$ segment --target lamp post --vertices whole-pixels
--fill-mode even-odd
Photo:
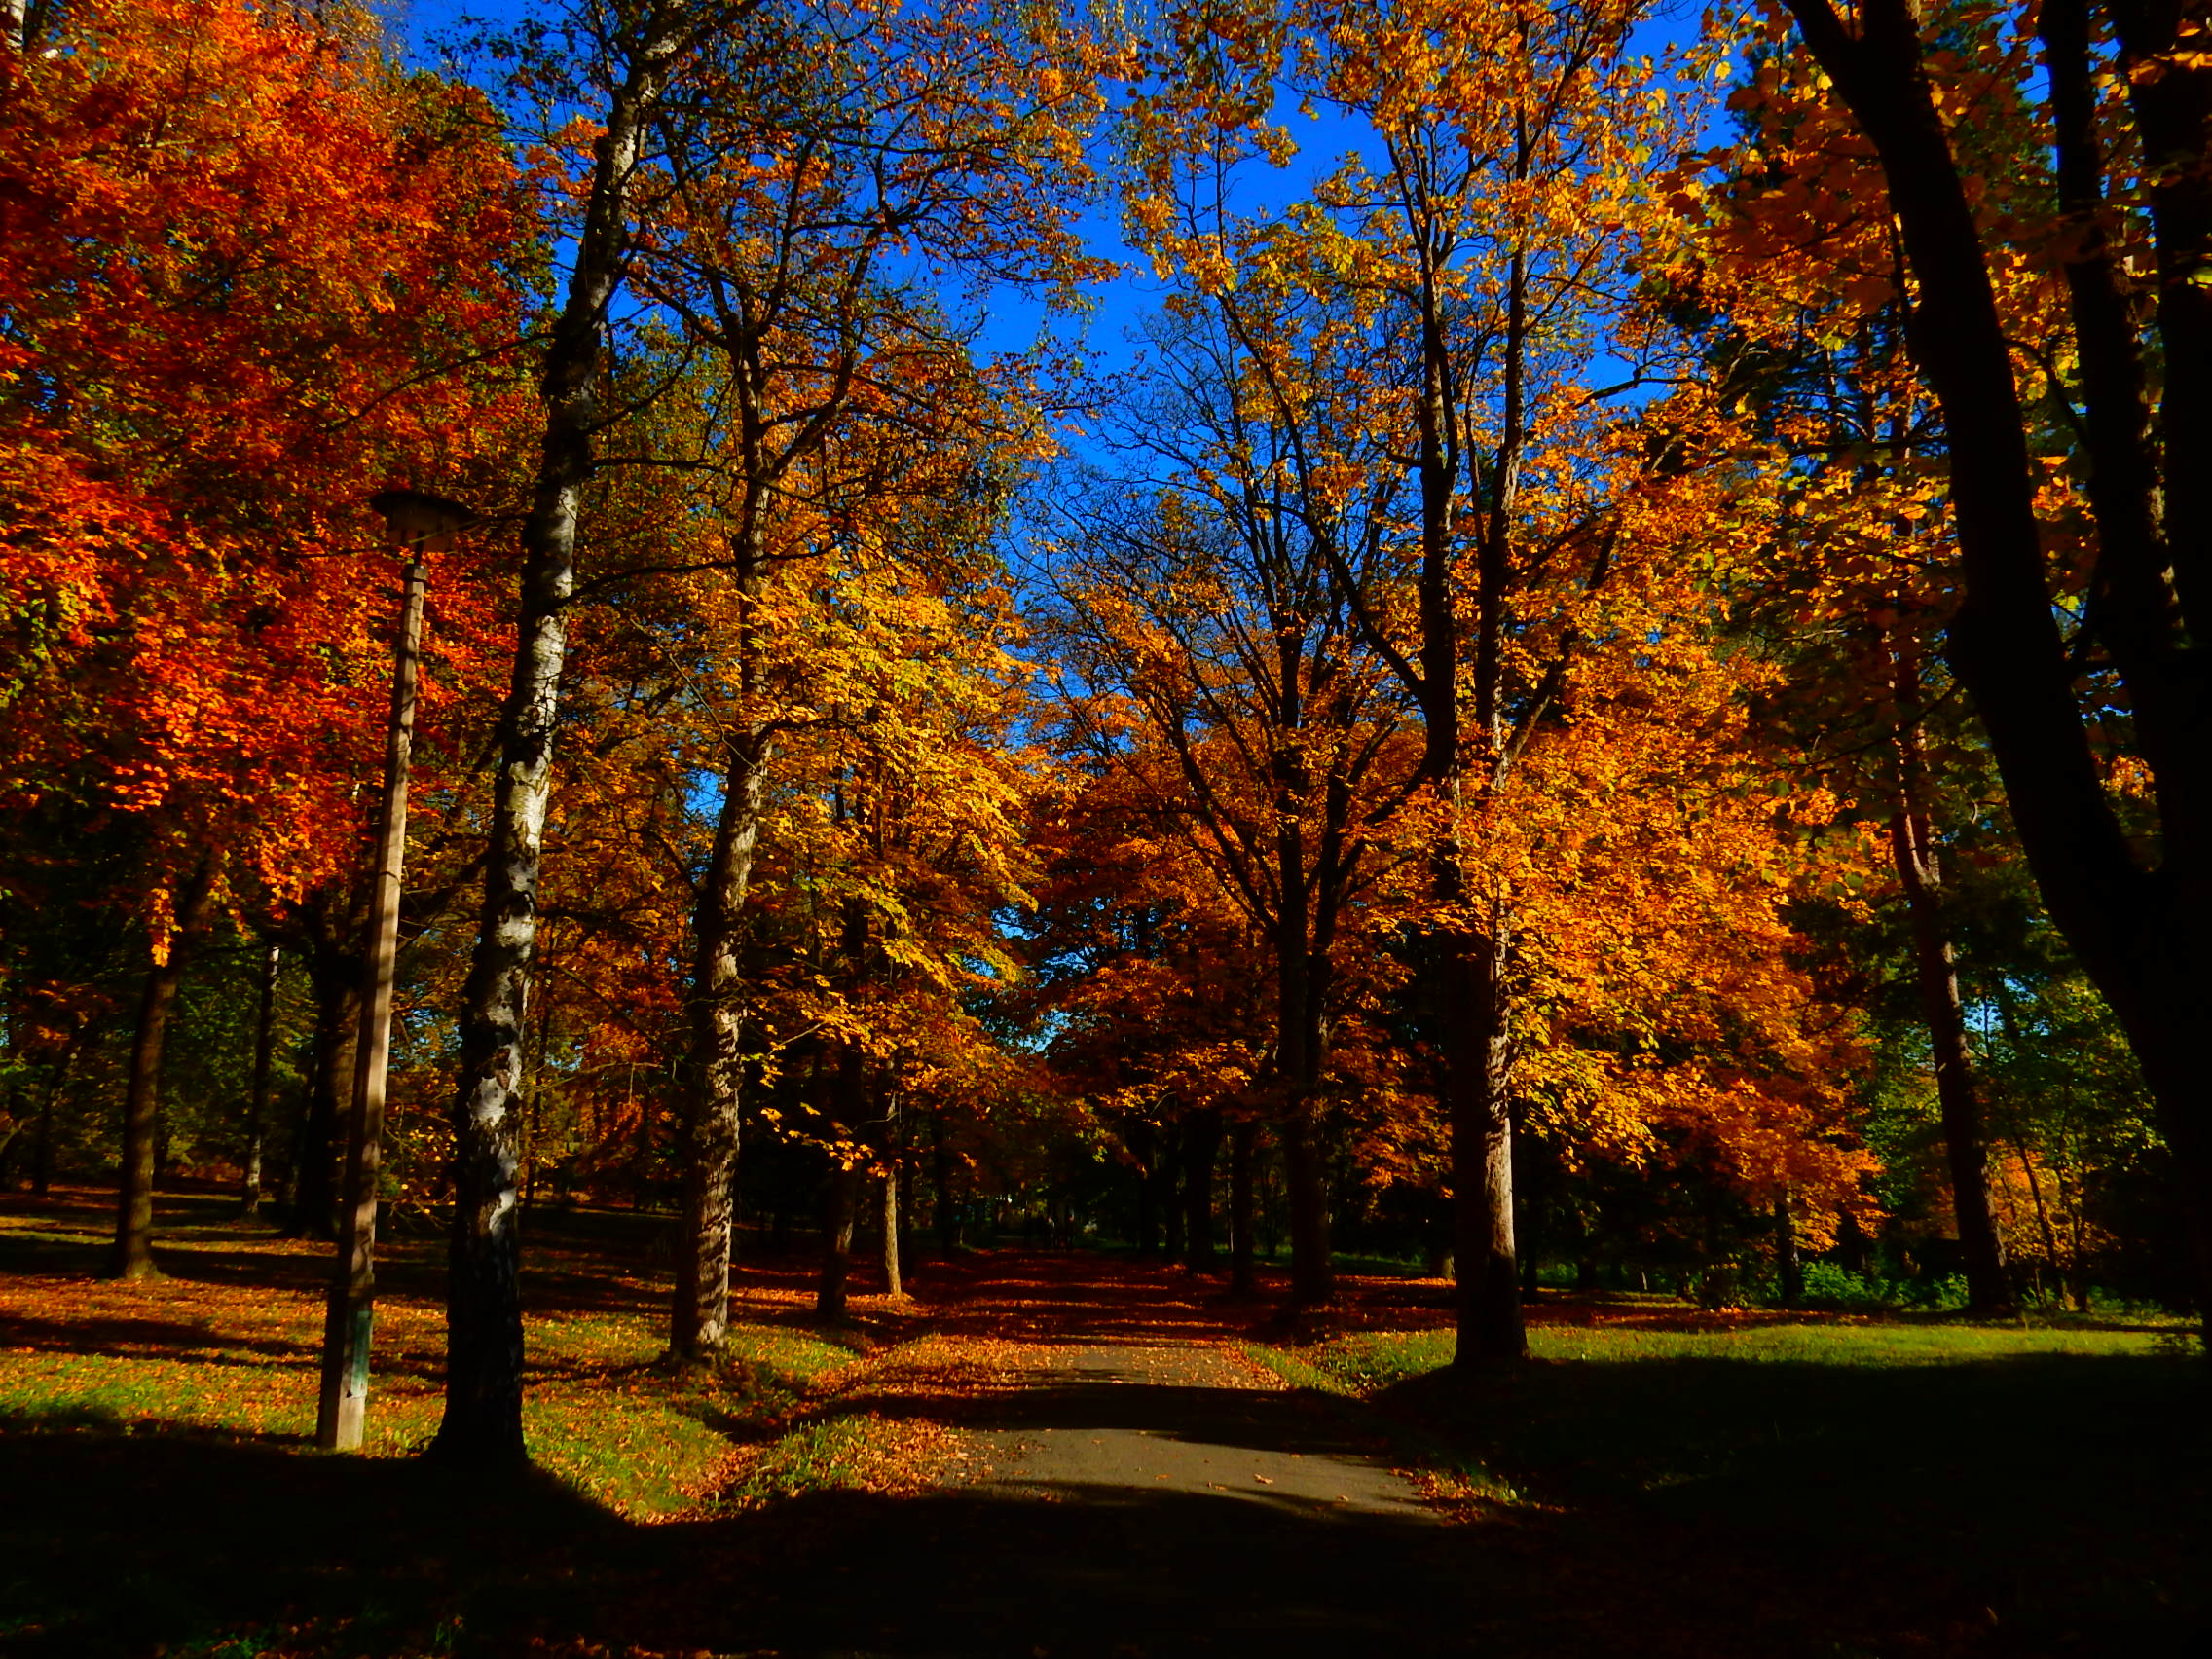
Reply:
[[[316,1441],[323,1450],[358,1451],[363,1439],[374,1304],[374,1255],[378,1181],[387,1085],[420,639],[426,583],[423,553],[445,550],[476,515],[458,502],[409,490],[386,490],[370,499],[386,520],[389,543],[406,557],[394,663],[384,800],[380,820],[352,1096],[348,1124],[337,1255],[326,1312]]]

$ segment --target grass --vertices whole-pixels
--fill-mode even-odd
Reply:
[[[197,1435],[298,1447],[313,1440],[326,1246],[275,1239],[265,1227],[226,1219],[222,1200],[184,1200],[161,1236],[162,1278],[125,1285],[92,1276],[107,1223],[104,1204],[65,1194],[58,1202],[0,1216],[0,1427],[44,1432]],[[737,1319],[720,1366],[674,1370],[657,1363],[665,1346],[658,1283],[596,1238],[564,1239],[556,1222],[534,1235],[526,1319],[525,1435],[536,1463],[591,1500],[630,1519],[658,1520],[691,1511],[857,1356],[851,1342],[775,1319]],[[439,1245],[406,1237],[385,1244],[365,1455],[403,1457],[428,1445],[442,1415],[443,1309],[436,1299]]]
[[[1729,1329],[1672,1329],[1631,1325],[1535,1325],[1529,1332],[1531,1358],[1539,1362],[1610,1364],[1675,1360],[1729,1361],[1743,1363],[1799,1362],[1818,1365],[1881,1369],[2066,1354],[2090,1356],[2154,1355],[2173,1346],[2173,1336],[2161,1329],[2144,1331],[2053,1327],[2024,1328],[1902,1319],[1891,1321],[1749,1323]],[[1299,1352],[1306,1365],[1351,1392],[1363,1396],[1448,1366],[1456,1351],[1452,1333],[1445,1330],[1354,1333]]]
[[[864,1481],[866,1425],[843,1426],[835,1403],[889,1348],[880,1312],[859,1299],[872,1325],[816,1326],[800,1272],[746,1272],[725,1354],[712,1367],[665,1362],[665,1221],[614,1212],[533,1216],[526,1244],[524,1430],[535,1467],[514,1480],[471,1482],[412,1456],[434,1436],[443,1408],[443,1240],[403,1235],[380,1242],[380,1288],[365,1456],[313,1456],[327,1245],[280,1240],[216,1196],[160,1195],[159,1278],[126,1285],[98,1277],[111,1217],[107,1194],[78,1191],[41,1201],[0,1198],[0,1488],[39,1498],[0,1505],[0,1651],[64,1655],[319,1656],[484,1654],[508,1651],[513,1632],[616,1626],[622,1609],[663,1594],[667,1543],[748,1500]],[[701,1599],[748,1558],[734,1549],[689,1565]]]
[[[1901,1629],[1929,1634],[1933,1650],[2115,1651],[2169,1646],[2204,1617],[2204,1516],[2212,1483],[2204,1425],[2205,1364],[2169,1331],[1987,1326],[1934,1319],[1710,1318],[1679,1308],[1671,1321],[1655,1304],[1621,1320],[1535,1324],[1529,1366],[1499,1376],[1455,1378],[1449,1330],[1356,1331],[1300,1347],[1251,1350],[1294,1383],[1364,1403],[1389,1421],[1414,1458],[1459,1481],[1459,1494],[1517,1505],[1525,1526],[1556,1525],[1638,1557],[1658,1581],[1676,1555],[1717,1605],[1736,1596],[1772,1629],[1800,1627],[1809,1651],[1888,1652]]]

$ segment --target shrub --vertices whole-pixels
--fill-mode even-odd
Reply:
[[[1819,1261],[1804,1263],[1801,1306],[1846,1311],[1877,1311],[1893,1306],[1896,1299],[1891,1286],[1865,1277],[1836,1264]]]

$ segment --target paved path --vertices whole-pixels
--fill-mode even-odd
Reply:
[[[1387,1655],[1472,1651],[1470,1621],[1493,1571],[1472,1571],[1464,1540],[1337,1413],[1272,1383],[1237,1357],[1210,1345],[1138,1344],[1068,1347],[964,1415],[958,1449],[937,1490],[897,1503],[836,1495],[799,1501],[816,1543],[763,1636],[777,1654],[954,1654],[1146,1659],[1178,1654]]]
[[[1329,1435],[1326,1424],[1284,1418],[1279,1388],[1221,1351],[1188,1345],[1076,1349],[1059,1365],[1029,1374],[1030,1395],[1006,1402],[997,1413],[1008,1424],[974,1435],[956,1474],[993,1497],[1052,1501],[1114,1491],[1212,1494],[1313,1516],[1378,1516],[1426,1526],[1439,1520],[1404,1478],[1366,1448]]]

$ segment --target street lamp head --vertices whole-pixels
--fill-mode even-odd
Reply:
[[[455,535],[476,522],[477,514],[465,505],[441,497],[406,489],[387,489],[369,497],[369,502],[386,520],[388,537],[395,548],[413,555],[425,551],[449,551]]]

